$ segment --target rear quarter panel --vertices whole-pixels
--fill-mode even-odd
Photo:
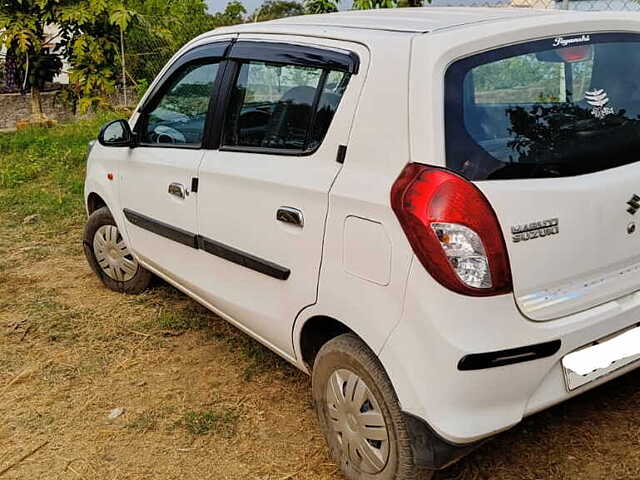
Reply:
[[[344,323],[363,339],[374,352],[379,352],[392,329],[400,319],[406,283],[412,252],[390,206],[390,188],[409,158],[408,141],[408,78],[411,35],[385,32],[383,36],[374,32],[380,39],[370,44],[370,63],[349,139],[345,162],[329,194],[329,206],[319,286],[318,303],[301,312],[294,329],[294,343],[298,349],[300,332],[306,320],[316,315],[330,316]]]

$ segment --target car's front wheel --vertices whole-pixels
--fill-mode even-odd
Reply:
[[[88,262],[92,269],[109,289],[120,292],[135,294],[144,291],[148,286],[152,278],[152,274],[141,266],[132,254],[122,236],[111,213],[107,207],[103,207],[96,210],[90,215],[84,230],[83,245]]]
[[[326,436],[331,456],[349,480],[414,480],[432,478],[432,472],[417,467],[414,463],[409,434],[395,392],[387,375],[375,354],[354,334],[343,334],[329,341],[320,350],[314,362],[312,381],[313,396],[321,428]]]

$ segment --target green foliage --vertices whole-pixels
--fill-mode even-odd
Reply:
[[[479,66],[472,71],[476,101],[484,103],[532,103],[541,102],[546,103],[563,101],[565,90],[570,90],[576,98],[583,98],[585,90],[589,87],[592,76],[593,61],[588,61],[570,64],[572,74],[573,84],[566,88],[565,81],[565,65],[561,63],[540,61],[535,54],[528,54],[505,59]]]
[[[146,78],[142,78],[136,82],[135,88],[135,92],[138,98],[141,98],[145,93],[148,89],[150,85],[150,81]]]
[[[125,45],[127,65],[127,70],[134,73],[135,80],[143,79],[152,80],[163,64],[183,45],[199,34],[215,27],[212,17],[207,14],[207,8],[204,0],[176,0],[169,2],[165,0],[130,0],[129,5],[138,12],[140,21],[132,25],[125,34]]]
[[[192,434],[199,435],[204,435],[210,433],[216,433],[226,438],[231,438],[236,434],[239,417],[238,413],[230,409],[218,409],[211,411],[190,411],[185,413],[179,424]]]
[[[310,14],[319,14],[337,12],[338,10],[339,0],[305,0],[304,7],[305,13]]]
[[[240,2],[230,2],[224,11],[213,15],[208,14],[205,0],[174,0],[170,2],[163,0],[130,0],[128,5],[138,13],[137,21],[132,24],[125,34],[125,45],[127,70],[134,83],[150,83],[174,53],[186,43],[201,34],[219,27],[243,22],[246,11]]]
[[[207,328],[210,322],[209,312],[198,306],[191,306],[181,309],[177,309],[163,310],[159,313],[158,317],[150,327],[156,327],[162,330],[177,332],[183,332],[189,330],[199,330]]]
[[[353,9],[362,10],[384,8],[409,7],[422,7],[424,4],[424,0],[354,0],[353,5]],[[427,0],[428,3],[431,3],[431,0]]]
[[[218,13],[214,15],[214,19],[217,26],[222,26],[239,24],[244,22],[244,16],[247,12],[245,7],[243,5],[239,0],[231,0],[227,5],[225,9],[222,13]]]
[[[107,96],[115,91],[116,85],[116,62],[118,55],[118,48],[116,40],[96,37],[89,34],[81,34],[69,42],[69,57],[73,66],[69,75],[71,89],[79,103],[79,110],[84,113],[91,108],[108,108]]]
[[[560,87],[559,78],[559,71],[562,66],[561,64],[540,62],[534,54],[518,56],[482,65],[474,69],[474,82],[476,90],[480,91],[493,90],[510,89],[519,86],[528,86],[532,84],[540,83],[555,82],[556,89]]]
[[[48,52],[46,47],[45,26],[55,21],[54,11],[58,3],[58,0],[0,0],[0,46],[10,50],[16,57],[23,70],[28,73],[27,78],[29,85],[35,89],[41,88],[46,81],[50,81],[61,71],[62,63],[59,59]],[[35,97],[33,110],[42,112],[39,97]]]
[[[364,10],[378,8],[394,8],[398,6],[397,0],[354,0],[353,4],[353,8],[359,10]]]
[[[40,88],[43,83],[52,79],[62,68],[61,56],[69,61],[72,89],[79,100],[81,112],[90,108],[106,104],[106,96],[114,91],[117,76],[118,44],[120,30],[126,30],[138,15],[127,7],[119,0],[0,0],[0,43],[17,54],[29,72],[31,87]],[[49,40],[45,35],[45,26],[52,26],[58,30],[56,35],[57,45],[55,52],[47,52],[45,48]]]
[[[58,22],[61,32],[62,48],[71,66],[69,77],[72,89],[78,100],[79,111],[84,112],[91,109],[108,107],[108,96],[114,92],[120,75],[118,66],[120,55],[120,32],[125,31],[138,20],[138,13],[128,8],[119,0],[70,0],[60,7],[57,14]]]
[[[280,18],[303,15],[305,12],[304,6],[302,4],[295,1],[287,0],[267,0],[254,12],[253,21],[266,21]]]

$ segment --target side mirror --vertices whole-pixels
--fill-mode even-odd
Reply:
[[[101,130],[98,139],[100,144],[107,147],[133,147],[135,142],[134,143],[135,137],[127,121],[125,120],[115,120],[104,125]]]

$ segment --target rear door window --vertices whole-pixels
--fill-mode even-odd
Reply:
[[[446,108],[445,114],[447,166],[471,180],[559,177],[591,173],[635,162],[640,159],[640,35],[611,33],[575,35],[546,39],[493,50],[458,61],[447,70],[445,82]]]
[[[239,150],[297,153],[313,152],[321,143],[325,136],[336,111],[350,77],[349,73],[307,66],[279,64],[256,61],[240,63],[238,74],[232,92],[230,105],[225,122],[223,147]]]

